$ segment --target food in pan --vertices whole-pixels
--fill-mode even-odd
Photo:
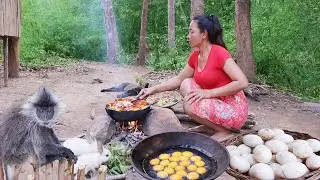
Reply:
[[[168,165],[168,167],[170,167],[174,169],[177,165],[178,167],[178,163],[176,162],[170,162]],[[170,158],[169,157],[169,159],[170,159]]]
[[[199,167],[201,167],[205,166],[205,162],[201,160],[199,161],[195,161],[195,165]]]
[[[174,97],[163,97],[161,98],[160,98],[156,104],[157,106],[162,107],[170,107],[178,103],[180,101]]]
[[[177,174],[172,175],[170,176],[170,180],[182,180],[182,176]]]
[[[188,166],[187,165],[187,169],[192,172],[197,170],[197,166],[192,164]]]
[[[165,167],[163,171],[167,172],[170,176],[171,175],[175,173],[175,170],[173,168],[167,167],[166,168]]]
[[[161,154],[159,157],[159,159],[164,160],[166,160],[170,158],[170,155],[168,154]]]
[[[199,179],[199,174],[195,172],[191,172],[187,174],[187,178],[190,180],[194,180]]]
[[[169,158],[169,161],[175,162],[179,161],[179,157],[177,156],[173,156]]]
[[[176,166],[175,169],[176,171],[185,170],[185,166],[178,165],[180,166]]]
[[[158,165],[160,162],[161,161],[157,158],[150,160],[150,164],[153,165]]]
[[[205,173],[206,173],[206,169],[204,167],[200,167],[196,169],[196,172],[201,175]]]
[[[182,161],[189,160],[189,157],[185,156],[179,156],[179,160]]]
[[[169,166],[167,165],[171,162],[170,161],[166,159],[167,160],[162,160],[160,163],[160,165],[165,166]]]
[[[155,165],[154,167],[153,165],[153,170],[157,171],[161,171],[165,168],[163,166],[159,165]]]
[[[200,156],[193,156],[189,159],[192,161],[197,161],[202,160]]]
[[[181,154],[184,156],[189,157],[193,156],[193,153],[189,151],[185,151]]]
[[[185,166],[186,167],[190,165],[190,164],[189,160],[184,160],[180,162],[180,163],[181,166]]]
[[[178,157],[182,155],[182,153],[178,151],[177,151],[173,153],[172,152],[172,156],[177,156]]]
[[[159,171],[157,174],[158,177],[163,178],[167,178],[168,177],[168,173],[164,171]]]
[[[150,160],[149,163],[153,166],[153,170],[157,172],[157,177],[164,179],[168,178],[174,180],[176,179],[181,180],[185,177],[190,180],[199,179],[200,175],[204,175],[207,171],[205,167],[205,163],[200,156],[198,156],[189,151],[184,151],[182,152],[178,151],[174,151],[176,152],[168,153],[163,153],[156,157]]]
[[[112,110],[119,111],[136,111],[144,109],[148,107],[149,105],[146,100],[140,99],[132,102],[133,98],[118,98],[112,101],[107,104],[107,108]]]
[[[181,177],[186,177],[187,176],[187,172],[184,170],[179,170],[181,171],[177,171],[176,174],[183,176]]]

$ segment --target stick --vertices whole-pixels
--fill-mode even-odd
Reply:
[[[101,165],[98,171],[98,180],[105,180],[107,175],[107,169],[108,169],[106,165]]]

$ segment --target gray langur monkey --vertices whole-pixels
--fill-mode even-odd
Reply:
[[[54,133],[52,128],[57,122],[57,117],[59,114],[61,106],[57,97],[52,92],[45,88],[40,88],[34,95],[29,98],[27,102],[13,107],[7,112],[0,117],[0,161],[1,159],[5,170],[5,175],[7,180],[12,180],[14,176],[14,168],[17,166],[21,166],[21,164],[30,160],[34,160],[37,167],[50,163],[56,160],[65,159],[77,161],[77,158],[71,150],[61,145],[57,137]]]

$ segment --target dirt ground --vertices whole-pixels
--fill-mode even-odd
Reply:
[[[106,88],[125,82],[135,83],[137,77],[145,78],[150,76],[151,84],[157,83],[163,79],[169,78],[164,75],[152,74],[144,75],[150,71],[141,67],[110,65],[102,63],[96,63],[82,62],[75,65],[47,70],[33,71],[21,71],[21,77],[16,79],[9,79],[9,87],[4,87],[1,67],[0,76],[0,114],[13,103],[27,97],[36,91],[40,87],[46,87],[52,89],[66,106],[63,113],[60,118],[61,123],[54,128],[59,138],[64,138],[73,137],[84,132],[89,128],[91,121],[90,114],[100,114],[105,112],[104,107],[107,101],[111,100],[116,97],[117,93],[101,93],[100,90]],[[294,131],[307,133],[316,138],[320,138],[320,113],[315,113],[301,109],[302,102],[287,94],[271,90],[269,94],[262,96],[260,102],[249,100],[249,113],[252,113],[258,123],[257,129],[264,127],[276,127]],[[104,83],[97,83],[94,79],[99,78]],[[169,76],[174,73],[168,73]]]

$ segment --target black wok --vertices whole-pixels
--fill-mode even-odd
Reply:
[[[159,154],[164,153],[175,151],[187,150],[192,152],[197,155],[201,156],[204,161],[205,161],[206,165],[207,172],[199,177],[203,180],[209,180],[214,179],[218,177],[225,171],[229,164],[230,158],[228,153],[225,147],[216,141],[207,136],[198,133],[184,132],[168,132],[151,136],[145,139],[140,142],[133,148],[131,158],[134,169],[140,174],[144,177],[148,179],[157,179],[156,175],[149,163],[150,159],[157,157]]]
[[[117,111],[112,109],[107,105],[105,109],[106,109],[107,114],[116,121],[119,122],[128,122],[138,120],[143,120],[146,116],[151,110],[150,105],[142,109],[133,111]]]

